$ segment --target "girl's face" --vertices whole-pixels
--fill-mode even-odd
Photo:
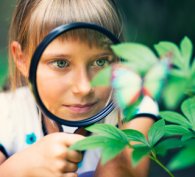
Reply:
[[[47,47],[42,56],[38,66],[37,75],[37,84],[39,93],[42,100],[48,110],[62,119],[76,121],[85,119],[92,116],[97,113],[105,106],[109,99],[111,92],[111,87],[91,87],[90,82],[94,75],[108,65],[116,61],[116,59],[110,50],[94,46],[90,46],[87,42],[83,42],[80,40],[73,39],[63,40],[56,39]]]

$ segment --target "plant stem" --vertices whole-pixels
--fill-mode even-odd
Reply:
[[[154,152],[152,152],[150,158],[154,161],[162,168],[168,173],[170,177],[174,177],[174,176],[169,169],[164,166],[159,160]]]

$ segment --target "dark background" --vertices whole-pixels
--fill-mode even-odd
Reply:
[[[126,39],[129,41],[137,42],[145,44],[151,47],[155,44],[162,40],[166,40],[174,42],[178,44],[184,36],[188,36],[194,44],[195,40],[195,0],[116,0],[119,8],[123,11],[125,24],[124,26]],[[7,59],[6,55],[7,45],[7,33],[11,14],[16,1],[17,0],[1,0],[0,3],[0,87],[4,81],[5,73],[7,73],[6,64]]]
[[[130,41],[142,43],[152,48],[154,44],[158,43],[160,41],[171,41],[179,44],[181,40],[184,36],[188,36],[195,44],[195,0],[131,0],[118,0],[117,3],[120,9],[124,12],[125,30],[125,35],[127,40]],[[1,0],[0,3],[0,89],[4,82],[7,74],[7,35],[10,19],[10,17],[16,1],[14,0]],[[152,162],[150,172],[150,177],[169,177],[162,169]],[[195,177],[195,166],[187,169],[174,172],[176,177]],[[161,159],[166,165],[169,160],[176,152],[172,150],[166,157]]]

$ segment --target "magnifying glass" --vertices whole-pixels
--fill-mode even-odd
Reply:
[[[111,98],[112,97],[111,88],[107,87],[95,88],[91,88],[88,82],[90,80],[103,68],[108,65],[118,61],[117,57],[115,56],[110,47],[111,45],[120,43],[119,39],[116,36],[106,29],[98,25],[89,23],[78,22],[76,23],[72,23],[60,26],[51,31],[38,46],[35,51],[32,58],[30,68],[29,78],[34,96],[39,107],[46,116],[60,124],[72,127],[85,127],[101,120],[114,110],[114,104]]]

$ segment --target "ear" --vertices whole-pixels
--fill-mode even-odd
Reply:
[[[24,77],[28,77],[29,64],[29,60],[28,59],[24,53],[21,48],[21,46],[17,41],[13,41],[11,44],[11,51],[14,61],[16,65],[16,66],[22,74]]]

